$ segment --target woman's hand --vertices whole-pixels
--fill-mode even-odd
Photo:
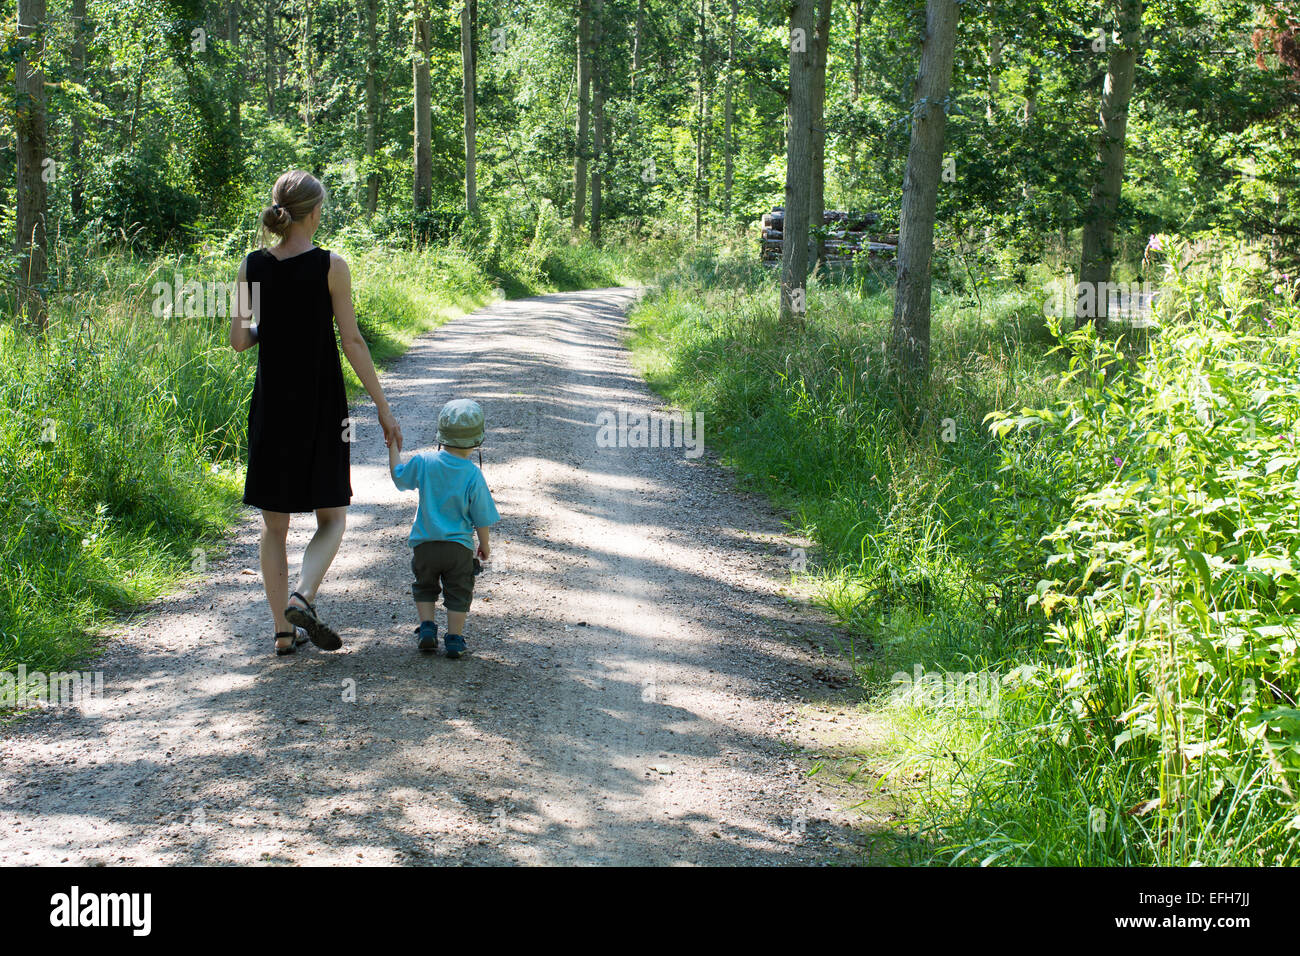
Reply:
[[[403,438],[399,424],[389,408],[381,408],[378,413],[379,422],[384,434],[385,444],[399,452],[402,450]]]

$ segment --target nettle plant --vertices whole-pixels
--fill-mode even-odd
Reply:
[[[1074,496],[1070,517],[1045,537],[1047,575],[1031,598],[1051,619],[1056,666],[1044,669],[1044,686],[1053,689],[1063,741],[1108,746],[1116,755],[1144,762],[1158,791],[1139,813],[1159,809],[1166,820],[1182,812],[1208,813],[1253,785],[1266,782],[1277,798],[1293,804],[1300,781],[1300,710],[1296,709],[1300,656],[1300,321],[1295,290],[1228,256],[1206,264],[1175,255],[1163,282],[1159,329],[1141,349],[1097,334],[1090,325],[1060,337],[1071,358],[1065,376],[1072,397],[1051,408],[990,416],[992,431],[1021,459],[1025,441],[1034,440]]]

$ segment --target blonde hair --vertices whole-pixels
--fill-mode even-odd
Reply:
[[[292,223],[305,218],[326,199],[326,190],[318,179],[306,171],[295,169],[286,172],[277,179],[272,190],[272,204],[265,208],[261,218],[262,226],[267,233],[283,239]]]

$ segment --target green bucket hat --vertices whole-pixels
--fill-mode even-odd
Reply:
[[[466,399],[459,399],[448,402],[440,411],[438,422],[437,440],[442,445],[460,448],[473,448],[482,444],[484,439],[484,416],[481,408],[476,402]]]

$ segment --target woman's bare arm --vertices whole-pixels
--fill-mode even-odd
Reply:
[[[247,282],[247,258],[241,262],[238,272],[235,302],[235,307],[232,311],[229,335],[229,343],[236,352],[241,352],[256,344],[257,339],[252,328],[253,316]]]
[[[336,321],[344,354],[376,406],[386,445],[402,448],[402,436],[400,427],[392,413],[380,383],[367,345],[359,330],[352,300],[350,270],[345,260],[336,253],[331,253],[328,281]]]

